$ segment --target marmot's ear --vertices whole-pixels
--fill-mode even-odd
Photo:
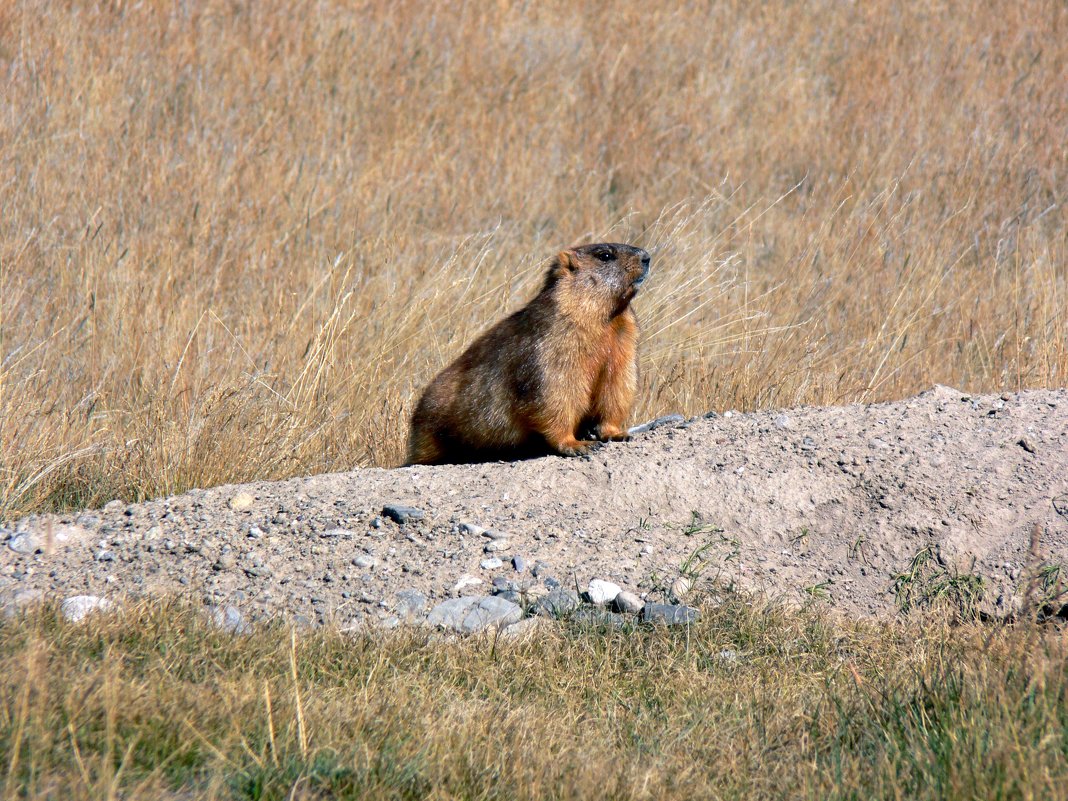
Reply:
[[[552,272],[555,276],[560,277],[570,272],[575,272],[577,268],[574,262],[572,252],[564,250],[560,252],[556,258],[555,264],[553,265]]]

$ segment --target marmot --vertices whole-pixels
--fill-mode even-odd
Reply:
[[[559,253],[551,263],[541,292],[525,306],[481,335],[459,358],[437,375],[425,390],[412,416],[407,464],[442,464],[514,459],[546,454],[579,455],[599,441],[628,439],[624,425],[633,403],[637,386],[637,318],[630,304],[648,274],[651,258],[645,250],[624,244],[606,243],[576,247]]]

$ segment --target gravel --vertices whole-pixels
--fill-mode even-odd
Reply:
[[[539,615],[571,614],[581,607],[576,592],[590,589],[591,577],[615,586],[589,595],[618,613],[671,621],[689,614],[646,609],[644,603],[698,606],[713,588],[708,577],[793,602],[812,602],[804,588],[822,585],[822,602],[853,616],[896,614],[891,581],[923,547],[935,546],[947,570],[979,573],[985,580],[984,611],[1013,608],[1029,560],[1031,530],[1038,525],[1040,558],[1047,564],[1068,563],[1068,390],[1051,390],[975,397],[938,386],[914,398],[879,405],[795,409],[661,422],[626,443],[607,443],[586,459],[551,457],[507,463],[369,470],[200,490],[134,504],[116,501],[97,509],[0,521],[0,608],[11,609],[16,598],[50,600],[82,595],[123,601],[147,596],[209,599],[213,608],[236,607],[248,623],[276,617],[313,623],[341,618],[349,625],[378,625],[388,616],[413,621],[446,599],[476,593],[530,605]],[[397,592],[416,591],[425,598],[424,611],[398,614]],[[517,583],[489,586],[494,577]]]

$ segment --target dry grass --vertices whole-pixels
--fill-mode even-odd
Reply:
[[[279,627],[236,638],[211,629],[189,609],[151,605],[74,626],[58,621],[54,609],[0,622],[0,747],[6,796],[94,799],[244,798],[251,799],[697,799],[991,799],[1068,799],[1068,653],[1063,635],[1028,625],[994,630],[948,626],[933,617],[886,624],[835,624],[815,611],[789,612],[731,596],[691,630],[595,630],[572,624],[517,644],[478,639],[435,645],[425,633],[395,633],[367,641],[328,630],[296,634]]]
[[[563,246],[587,240],[625,239],[653,250],[655,272],[637,306],[645,328],[641,400],[636,415],[880,399],[907,395],[939,381],[977,390],[1066,384],[1068,349],[1065,188],[1068,184],[1068,6],[1056,0],[958,6],[938,3],[666,4],[328,2],[11,2],[0,9],[0,516],[174,492],[190,486],[398,462],[415,391],[484,326],[531,295],[544,259]]]

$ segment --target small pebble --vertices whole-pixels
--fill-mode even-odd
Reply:
[[[402,525],[410,521],[416,521],[425,519],[425,512],[421,509],[413,507],[396,504],[386,504],[381,511],[382,515],[389,518],[395,522]]]
[[[521,573],[525,572],[527,566],[524,557],[517,555],[512,557],[512,563],[513,569],[517,572]]]
[[[499,558],[495,557],[490,557],[492,558],[485,559],[480,562],[480,567],[485,570],[493,570],[499,568],[503,565],[503,561]]]

